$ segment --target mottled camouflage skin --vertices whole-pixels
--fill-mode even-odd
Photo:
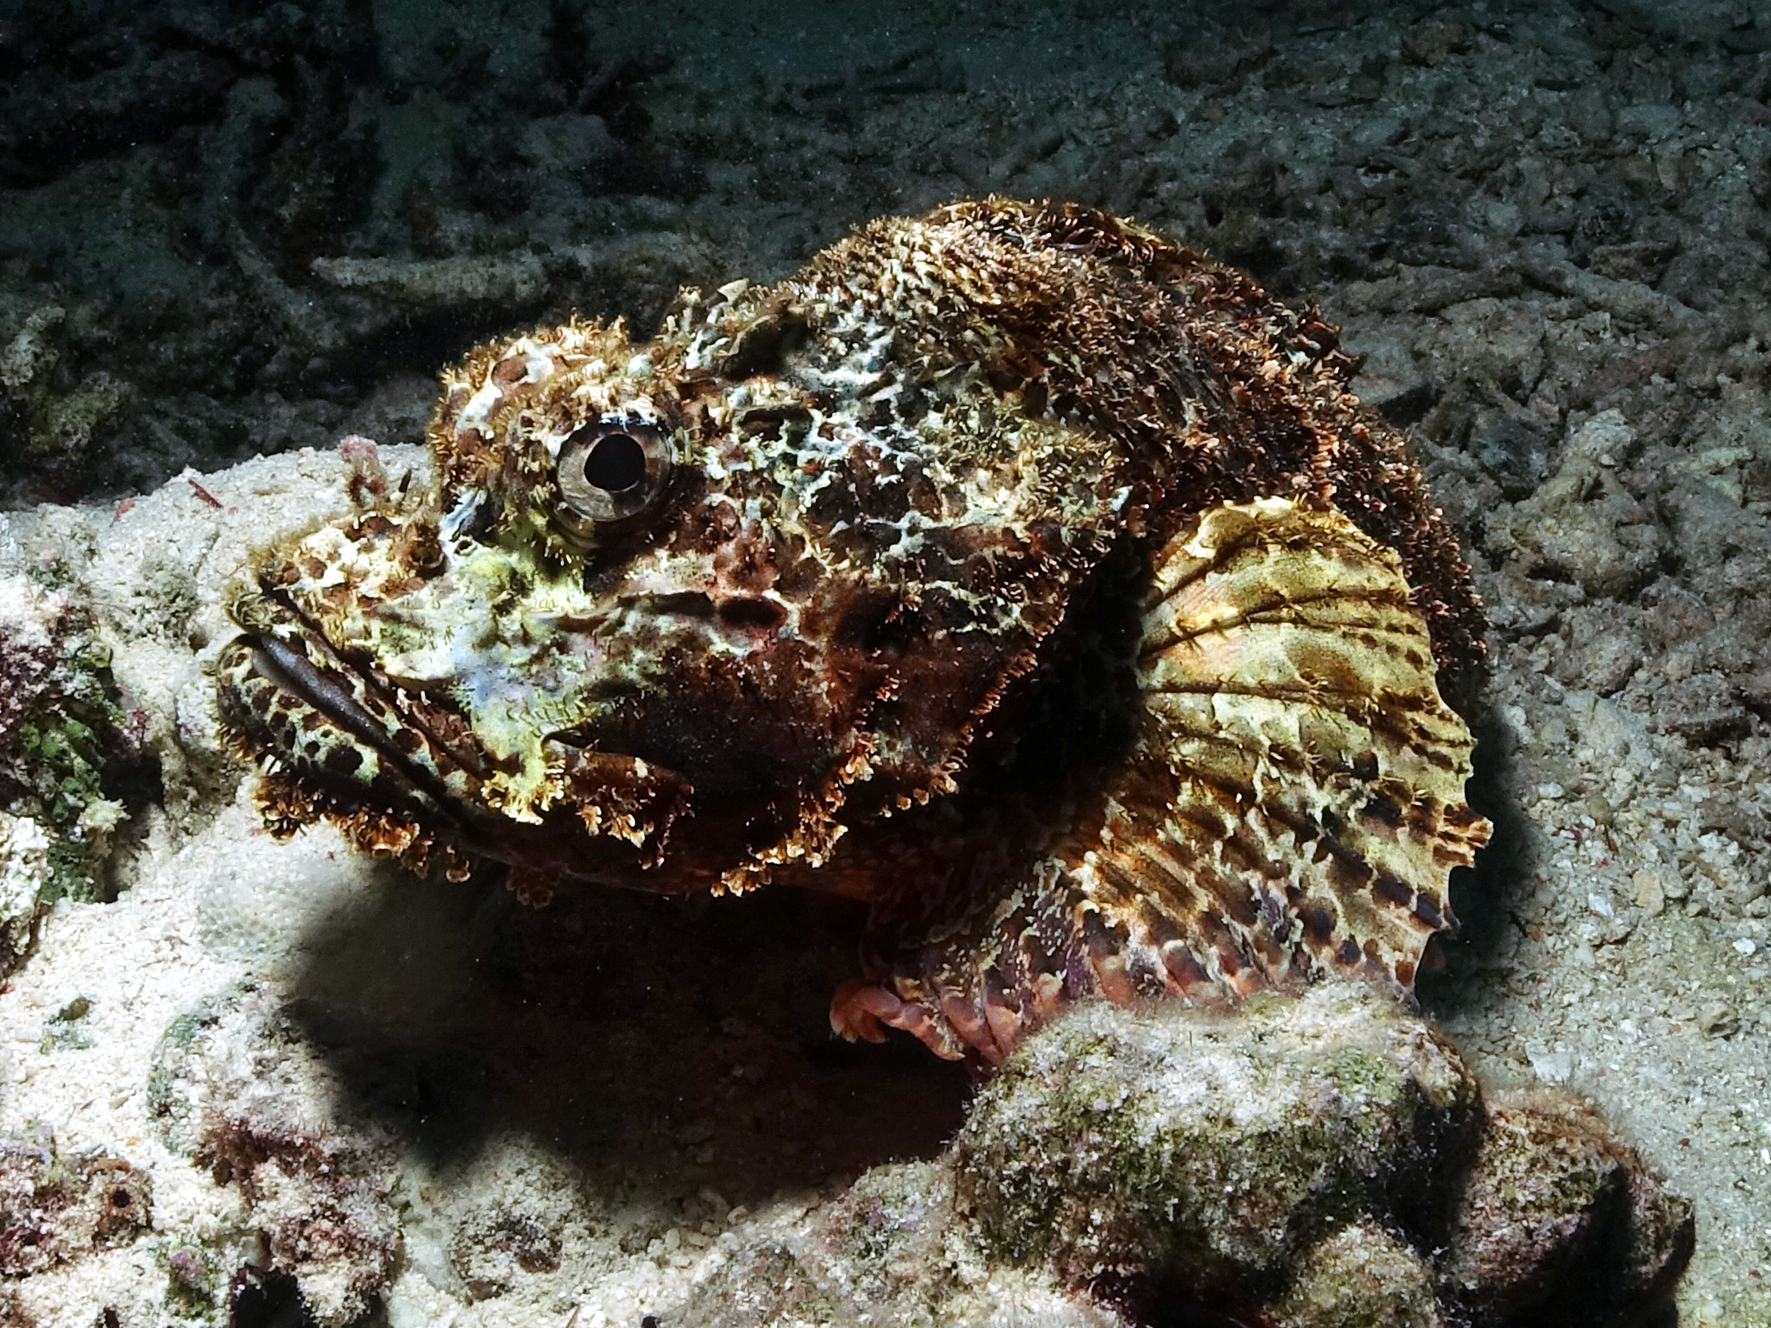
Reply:
[[[850,1036],[906,1027],[943,1054],[996,1058],[1065,1000],[1092,991],[1223,1001],[1341,967],[1407,989],[1429,935],[1449,924],[1444,879],[1487,835],[1462,799],[1470,737],[1436,690],[1466,705],[1483,679],[1482,620],[1452,536],[1430,503],[1401,437],[1346,391],[1352,365],[1325,324],[1272,302],[1244,276],[1104,213],[991,200],[870,224],[779,285],[685,294],[653,340],[635,346],[621,327],[575,322],[482,347],[450,373],[431,432],[436,488],[397,496],[265,553],[233,611],[244,633],[219,662],[225,721],[266,770],[262,799],[274,830],[329,815],[367,848],[421,866],[502,859],[530,897],[580,880],[682,894],[793,880],[872,901],[864,979],[839,992],[832,1021]]]

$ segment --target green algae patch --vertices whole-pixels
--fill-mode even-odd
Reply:
[[[0,577],[0,814],[6,818],[0,838],[0,961],[0,973],[22,958],[37,911],[60,899],[88,902],[103,896],[98,870],[127,806],[141,792],[142,759],[112,675],[110,650],[96,635],[90,613],[74,599],[22,576]]]
[[[146,1082],[146,1109],[169,1150],[189,1158],[198,1145],[192,1122],[198,1114],[198,1092],[191,1082],[190,1062],[220,1022],[237,1011],[253,989],[243,983],[209,995],[198,1006],[175,1017],[163,1031],[156,1046]]]
[[[97,897],[92,871],[99,841],[115,827],[122,815],[121,803],[105,796],[106,740],[117,731],[122,716],[114,709],[86,708],[69,713],[43,706],[35,710],[16,730],[12,765],[13,779],[22,789],[14,804],[30,808],[53,831],[48,854],[49,872],[38,896],[41,903],[67,898],[85,902]]]

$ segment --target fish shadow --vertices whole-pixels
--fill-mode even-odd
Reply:
[[[464,884],[411,877],[389,870],[353,906],[318,923],[305,939],[306,967],[295,977],[287,1010],[338,1078],[345,1113],[366,1116],[396,1134],[441,1173],[467,1165],[487,1139],[517,1130],[581,1170],[591,1188],[621,1194],[637,1183],[665,1193],[711,1187],[730,1202],[745,1204],[850,1178],[885,1160],[933,1156],[959,1127],[970,1088],[967,1073],[897,1035],[883,1045],[850,1045],[833,1038],[826,1013],[834,986],[855,974],[855,940],[864,915],[856,905],[791,889],[764,890],[747,897],[680,901],[592,887],[561,892],[542,909],[521,905],[489,871]]]
[[[1518,753],[1522,740],[1497,705],[1486,710],[1473,725],[1476,741],[1467,793],[1471,807],[1492,822],[1492,836],[1471,867],[1455,869],[1449,881],[1450,902],[1459,924],[1455,935],[1438,939],[1444,967],[1420,977],[1415,991],[1426,1013],[1443,1018],[1480,1000],[1491,971],[1501,963],[1519,928],[1525,898],[1534,888],[1542,835],[1521,806],[1520,792],[1523,776]]]

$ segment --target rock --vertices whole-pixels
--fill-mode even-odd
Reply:
[[[527,1212],[506,1209],[483,1212],[459,1227],[450,1247],[450,1263],[473,1301],[499,1296],[510,1289],[521,1273],[552,1272],[560,1266],[560,1238],[544,1221]]]
[[[1602,610],[1583,606],[1565,612],[1560,636],[1564,647],[1554,663],[1553,675],[1564,684],[1603,695],[1623,689],[1640,667],[1646,653],[1642,634],[1628,616],[1619,613],[1615,606],[1606,605]]]
[[[1614,469],[1626,460],[1634,446],[1633,436],[1617,412],[1605,412],[1572,435],[1565,445],[1558,472],[1527,499],[1495,511],[1487,525],[1488,544],[1493,551],[1519,564],[1528,577],[1575,581],[1589,596],[1618,597],[1638,586],[1658,567],[1664,539],[1651,514],[1621,484]]]
[[[1666,895],[1658,874],[1648,869],[1643,869],[1636,872],[1632,879],[1633,892],[1632,902],[1651,916],[1657,916],[1665,909]]]
[[[1614,118],[1616,132],[1653,139],[1663,138],[1677,130],[1682,122],[1682,115],[1677,107],[1663,102],[1628,104],[1618,110]]]
[[[1432,1266],[1403,1240],[1380,1224],[1368,1220],[1352,1222],[1311,1249],[1294,1281],[1275,1307],[1274,1319],[1288,1328],[1361,1328],[1380,1323],[1389,1328],[1437,1328],[1445,1322],[1440,1312]]]
[[[1431,67],[1441,63],[1451,55],[1465,50],[1471,39],[1470,27],[1460,19],[1428,19],[1417,24],[1401,36],[1399,46],[1402,57],[1411,63]]]
[[[100,1250],[129,1243],[151,1226],[151,1183],[147,1174],[119,1157],[100,1152],[68,1153],[58,1150],[53,1133],[45,1126],[29,1139],[0,1139],[0,1278],[16,1278],[40,1273]]]
[[[493,258],[467,257],[417,261],[387,259],[317,258],[310,267],[317,278],[341,289],[365,292],[379,298],[429,310],[447,310],[484,304],[523,308],[535,303],[545,288],[545,275],[540,262],[530,254]]]
[[[1744,733],[1750,726],[1751,718],[1736,690],[1724,676],[1714,671],[1706,671],[1666,683],[1654,694],[1653,711],[1655,727],[1698,745],[1710,745]]]
[[[1694,580],[1710,576],[1733,556],[1746,550],[1761,557],[1771,550],[1771,522],[1764,515],[1743,509],[1739,485],[1731,482],[1724,464],[1717,467],[1723,474],[1684,475],[1675,480],[1661,498],[1661,513],[1673,536],[1669,544],[1681,568]]]
[[[1258,1288],[1299,1277],[1309,1249],[1344,1222],[1366,1214],[1391,1222],[1404,1210],[1418,1220],[1438,1170],[1472,1145],[1480,1123],[1479,1093],[1457,1054],[1422,1025],[1356,987],[1324,986],[1299,999],[1255,1003],[1232,1019],[1169,1008],[1129,1021],[1093,1005],[1025,1049],[983,1090],[957,1145],[963,1199],[998,1255],[1013,1261],[1048,1260],[1079,1282],[1101,1268],[1122,1268],[1162,1284],[1187,1287],[1209,1307],[1241,1307],[1259,1299]]]
[[[78,378],[60,343],[69,312],[59,305],[44,305],[27,314],[0,351],[0,445],[13,454],[7,462],[11,466],[32,465],[43,471],[53,489],[73,477],[96,438],[105,431],[133,395],[129,384],[101,370]],[[0,329],[8,321],[0,314]]]
[[[0,978],[12,970],[23,958],[30,945],[41,900],[49,894],[50,885],[48,854],[50,839],[39,824],[31,818],[0,812]]]
[[[1588,144],[1601,144],[1610,138],[1613,125],[1612,117],[1603,95],[1598,89],[1589,84],[1576,89],[1569,98],[1566,107],[1566,125]]]
[[[1738,1016],[1732,1007],[1725,1003],[1718,1002],[1710,1005],[1698,1016],[1697,1025],[1700,1032],[1706,1037],[1724,1039],[1732,1036],[1739,1028]]]
[[[390,1197],[394,1156],[391,1139],[376,1126],[340,1113],[338,1079],[303,1032],[267,1001],[263,989],[248,984],[210,999],[166,1029],[149,1082],[150,1111],[168,1146],[207,1167],[218,1183],[236,1186],[246,1202],[248,1218],[269,1254],[270,1271],[293,1278],[311,1319],[329,1328],[353,1323],[387,1290],[403,1246],[399,1217]]]
[[[1543,372],[1545,323],[1541,317],[1516,302],[1483,297],[1448,306],[1443,312],[1446,322],[1423,339],[1422,347],[1445,378],[1458,371],[1469,377],[1491,379],[1515,392],[1530,391]]]
[[[1263,62],[1271,54],[1273,38],[1270,26],[1258,19],[1239,24],[1228,32],[1201,27],[1194,36],[1170,43],[1163,51],[1163,69],[1168,81],[1184,89],[1218,86],[1231,81]]]
[[[35,880],[35,902],[43,905],[61,897],[90,897],[98,890],[94,874],[124,809],[120,798],[131,761],[138,756],[117,699],[109,649],[96,635],[88,606],[21,575],[0,575],[0,799],[13,813],[0,844],[0,976],[19,955],[5,936],[18,943],[30,926],[24,894],[26,880]]]
[[[1118,1314],[1065,1290],[1044,1269],[990,1269],[977,1232],[956,1206],[954,1162],[951,1153],[936,1161],[880,1166],[867,1173],[805,1229],[798,1225],[800,1207],[760,1215],[743,1242],[734,1244],[671,1323],[682,1328],[716,1328],[754,1324],[792,1328],[855,1323],[924,1324],[1025,1323],[1050,1328],[1133,1328]]]
[[[1607,410],[1591,417],[1570,435],[1563,445],[1561,463],[1563,468],[1619,467],[1632,460],[1639,448],[1636,434],[1619,410]]]
[[[806,1225],[795,1208],[765,1215],[725,1237],[678,1324],[690,1328],[730,1324],[975,1323],[1013,1302],[1036,1323],[1091,1325],[1168,1322],[1260,1323],[1279,1328],[1437,1328],[1441,1325],[1622,1325],[1665,1298],[1693,1249],[1690,1203],[1670,1195],[1585,1103],[1551,1090],[1501,1093],[1488,1105],[1456,1051],[1418,1018],[1358,983],[1322,984],[1295,998],[1265,997],[1230,1015],[1165,1005],[1140,1011],[1087,1003],[1026,1040],[978,1097],[956,1142],[940,1159],[874,1168]]]
[[[1667,1292],[1691,1252],[1690,1205],[1665,1195],[1637,1158],[1584,1106],[1562,1095],[1503,1099],[1487,1111],[1472,1075],[1448,1044],[1420,1021],[1362,987],[1322,984],[1297,999],[1253,1002],[1233,1018],[1168,1007],[1138,1015],[1090,1005],[1027,1044],[982,1091],[956,1146],[960,1203],[998,1259],[1054,1267],[1074,1285],[1114,1268],[1139,1295],[1183,1294],[1205,1312],[1285,1325],[1496,1323],[1538,1305],[1559,1307],[1563,1323],[1618,1323]],[[1595,1298],[1586,1292],[1594,1278],[1608,1288]]]
[[[1665,1194],[1634,1152],[1615,1138],[1590,1108],[1567,1096],[1540,1091],[1496,1095],[1490,1106],[1486,1134],[1462,1192],[1461,1208],[1439,1270],[1447,1297],[1475,1322],[1587,1324],[1622,1322],[1668,1292],[1689,1258],[1695,1238],[1690,1203]]]
[[[1357,329],[1343,328],[1343,348],[1362,362],[1353,385],[1364,401],[1381,411],[1394,422],[1411,423],[1431,404],[1435,393],[1432,381],[1419,365],[1407,341],[1365,320]]]

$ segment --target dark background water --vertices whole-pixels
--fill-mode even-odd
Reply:
[[[1254,271],[1285,297],[1322,297],[1333,314],[1360,311],[1336,295],[1346,284],[1427,270],[1466,275],[1456,297],[1520,288],[1504,262],[1524,248],[1650,286],[1695,308],[1740,307],[1764,293],[1766,40],[1746,9],[1720,4],[1376,4],[1370,0],[1130,6],[1087,0],[1016,6],[977,0],[925,4],[623,5],[564,0],[106,3],[12,0],[0,6],[0,452],[0,491],[14,504],[129,492],[177,473],[358,431],[388,442],[415,437],[437,368],[479,337],[572,310],[653,321],[680,284],[776,277],[864,218],[986,192],[1068,197],[1128,213]],[[1517,405],[1538,386],[1452,356],[1367,379],[1402,419],[1430,418],[1430,435],[1455,441],[1506,488],[1530,488],[1590,365],[1549,366],[1560,395],[1530,415],[1480,399],[1483,376]]]

